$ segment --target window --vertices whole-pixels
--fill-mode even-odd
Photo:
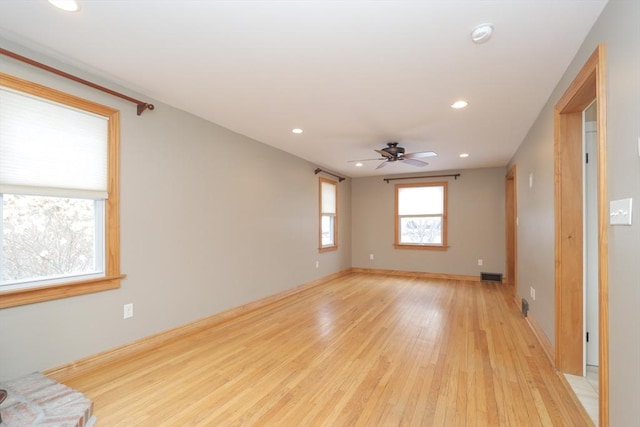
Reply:
[[[337,182],[324,178],[319,179],[320,185],[320,225],[319,229],[320,239],[320,251],[337,250]]]
[[[398,184],[394,187],[396,192],[395,247],[402,248],[447,249],[447,182],[438,183]]]
[[[120,287],[121,278],[119,260],[119,114],[116,110],[42,86],[0,73],[0,211],[2,215],[0,226],[0,308],[42,301]]]

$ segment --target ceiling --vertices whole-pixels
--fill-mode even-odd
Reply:
[[[54,8],[45,0],[0,0],[0,41],[8,40],[51,55],[62,61],[96,73],[126,87],[341,174],[352,177],[502,166],[508,163],[603,8],[607,0],[486,0],[298,1],[135,0],[119,1],[79,0],[80,11],[69,13]],[[374,151],[389,141],[399,141],[407,153],[432,150],[439,156],[427,159],[429,166],[418,168],[399,161],[378,170],[379,161],[368,161],[360,168],[349,160],[378,158]],[[484,44],[473,44],[470,35],[475,26],[490,22],[495,29],[492,38]],[[455,110],[449,106],[459,98],[469,102],[467,109]],[[292,128],[303,128],[303,134],[292,134]]]

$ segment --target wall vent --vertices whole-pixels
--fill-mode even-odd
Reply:
[[[502,274],[500,273],[491,273],[481,272],[480,275],[480,280],[483,282],[489,282],[502,283]]]
[[[522,315],[523,313],[524,317],[528,317],[527,316],[529,309],[529,305],[526,299],[522,298]]]

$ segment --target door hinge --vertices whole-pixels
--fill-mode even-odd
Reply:
[[[586,342],[589,342],[589,332],[586,332]]]
[[[585,153],[585,158],[587,165],[589,162],[589,153]]]

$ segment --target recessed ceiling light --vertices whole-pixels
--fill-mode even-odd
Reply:
[[[491,38],[493,30],[493,25],[488,23],[478,25],[474,28],[471,34],[472,41],[477,44],[482,44],[486,42]]]
[[[451,105],[451,108],[457,109],[461,109],[466,107],[468,106],[468,102],[463,100],[458,100]]]
[[[303,132],[303,130],[299,128],[294,128],[293,130],[292,128],[292,133],[297,134],[302,134]]]
[[[49,2],[50,3],[56,7],[65,11],[74,12],[79,10],[79,6],[76,0],[48,0]]]
[[[354,166],[358,167],[362,167],[363,165],[363,163],[359,162],[354,164],[356,165]]]
[[[464,158],[470,157],[469,156],[469,154],[467,153],[463,153],[459,155],[459,157]]]

